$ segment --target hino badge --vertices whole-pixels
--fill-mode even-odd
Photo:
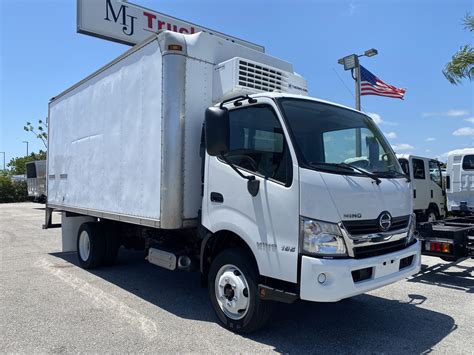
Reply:
[[[165,31],[137,45],[115,60],[51,100],[49,107],[49,137],[46,226],[51,226],[52,210],[62,211],[63,251],[77,251],[81,267],[90,268],[114,263],[119,247],[144,248],[148,262],[170,270],[199,270],[208,289],[213,308],[224,326],[238,333],[252,332],[265,324],[276,301],[291,303],[297,299],[321,302],[333,302],[390,284],[418,272],[420,265],[420,244],[414,237],[414,221],[410,185],[387,141],[372,120],[362,112],[307,96],[306,81],[294,72],[291,64],[246,46],[203,32],[188,35]]]

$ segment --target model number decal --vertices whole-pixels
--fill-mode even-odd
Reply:
[[[282,246],[281,249],[281,251],[288,252],[295,252],[296,248],[297,247],[292,246],[294,247],[288,246]]]
[[[262,250],[275,251],[277,250],[277,244],[271,244],[264,242],[257,242],[257,245],[258,249]]]

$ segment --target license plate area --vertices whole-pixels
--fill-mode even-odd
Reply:
[[[379,278],[388,275],[395,273],[399,271],[399,266],[400,262],[398,259],[392,258],[388,258],[377,265],[375,269],[375,278]]]

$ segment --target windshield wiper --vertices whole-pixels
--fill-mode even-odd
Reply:
[[[336,168],[342,169],[348,171],[354,171],[354,170],[360,173],[361,174],[371,178],[379,185],[381,181],[377,176],[371,173],[357,167],[350,164],[344,163],[337,163],[315,162],[310,162],[309,165],[310,165],[317,168],[326,167]],[[325,169],[328,170],[330,169]]]
[[[359,172],[364,175],[369,177],[373,179],[376,183],[378,186],[381,182],[381,181],[376,175],[358,167],[351,164],[345,163],[341,163],[338,165],[349,167]]]
[[[390,170],[386,171],[374,171],[373,173],[378,175],[380,176],[384,176],[391,175],[395,177],[400,177],[405,178],[407,182],[409,182],[411,181],[410,177],[406,174],[393,170]]]

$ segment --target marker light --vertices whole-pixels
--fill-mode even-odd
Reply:
[[[168,50],[182,51],[182,46],[180,45],[175,44],[171,44],[169,45],[168,46]]]

